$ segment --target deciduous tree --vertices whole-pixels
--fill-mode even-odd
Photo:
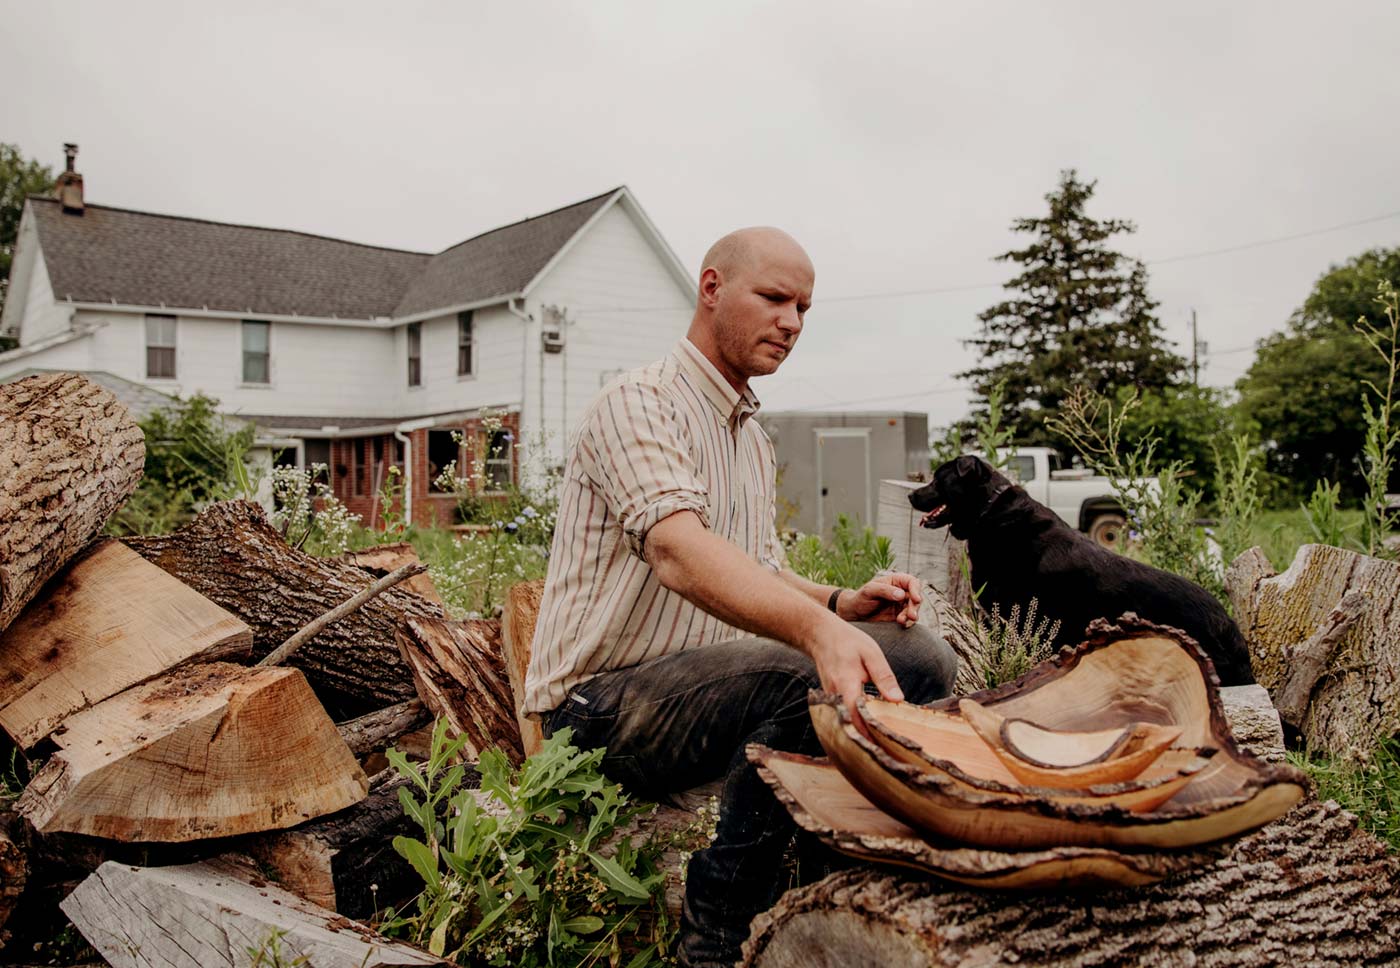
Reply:
[[[1269,470],[1297,485],[1297,497],[1307,492],[1318,478],[1341,482],[1345,494],[1359,495],[1361,480],[1359,460],[1365,427],[1361,402],[1366,379],[1381,385],[1385,379],[1384,362],[1368,348],[1354,327],[1361,316],[1378,326],[1384,324],[1382,308],[1376,300],[1378,283],[1388,281],[1400,288],[1400,248],[1369,250],[1325,272],[1284,330],[1260,341],[1255,362],[1238,384],[1240,413],[1258,424],[1263,440],[1270,442],[1267,457]]]

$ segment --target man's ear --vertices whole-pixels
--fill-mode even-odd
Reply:
[[[718,269],[714,267],[707,267],[702,272],[699,282],[698,297],[700,302],[708,308],[713,308],[718,301],[720,290],[723,285],[723,279]]]

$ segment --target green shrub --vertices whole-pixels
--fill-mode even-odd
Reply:
[[[166,534],[185,523],[207,504],[235,497],[252,497],[256,488],[244,459],[254,443],[255,428],[251,425],[232,431],[216,410],[218,401],[200,393],[184,400],[177,398],[171,406],[154,412],[138,423],[145,434],[146,457],[143,478],[136,491],[108,522],[109,534]]]
[[[466,767],[456,762],[466,740],[448,740],[445,720],[435,726],[428,761],[415,765],[395,749],[387,752],[392,765],[411,782],[399,792],[405,812],[418,826],[421,836],[394,838],[395,849],[411,863],[426,885],[411,910],[386,913],[384,931],[410,939],[457,963],[520,966],[647,966],[669,964],[675,928],[666,913],[664,851],[699,846],[712,833],[713,809],[676,837],[636,841],[618,832],[651,807],[633,802],[598,770],[604,750],[580,751],[571,745],[571,730],[560,730],[518,768],[512,768],[499,750],[485,750],[478,765],[486,809],[473,790],[463,788]]]
[[[859,589],[879,571],[894,567],[889,538],[876,535],[872,527],[858,528],[846,514],[838,515],[830,541],[826,542],[816,535],[797,535],[787,547],[789,565],[794,572],[820,584]]]

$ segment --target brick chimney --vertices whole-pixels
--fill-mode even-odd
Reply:
[[[60,201],[64,212],[82,215],[84,208],[83,178],[75,169],[75,161],[78,149],[76,144],[66,143],[64,147],[66,158],[66,170],[59,175],[55,182],[54,193]]]

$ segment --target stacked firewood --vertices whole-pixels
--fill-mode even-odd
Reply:
[[[499,621],[451,621],[409,545],[394,545],[325,560],[290,547],[257,505],[242,500],[215,504],[173,535],[120,541],[100,536],[106,522],[136,488],[145,458],[142,431],[110,393],[74,374],[46,374],[0,387],[0,725],[6,738],[5,760],[33,764],[33,776],[0,815],[0,922],[21,944],[55,929],[56,903],[111,964],[241,964],[275,933],[283,950],[319,966],[433,964],[438,959],[379,937],[355,921],[416,894],[422,883],[391,847],[392,837],[408,831],[383,749],[422,750],[431,719],[444,716],[475,753],[495,745],[518,763],[524,754]]]

